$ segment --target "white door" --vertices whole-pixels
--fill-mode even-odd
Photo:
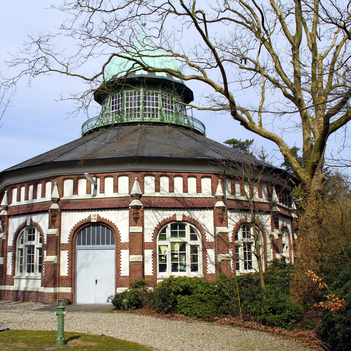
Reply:
[[[83,229],[78,233],[76,241],[76,304],[102,304],[107,303],[108,296],[113,295],[115,291],[115,254],[114,237],[112,232],[109,228],[100,225],[94,224]]]

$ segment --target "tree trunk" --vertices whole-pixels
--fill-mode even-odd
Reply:
[[[321,224],[319,220],[319,212],[322,207],[323,197],[322,199],[323,176],[321,173],[321,177],[315,177],[309,186],[302,187],[303,194],[303,198],[299,204],[299,207],[301,211],[299,215],[297,240],[295,254],[295,262],[291,286],[291,293],[294,298],[303,303],[313,303],[318,293],[318,288],[306,274],[308,270],[318,273],[318,266],[321,256],[321,251],[320,232]]]

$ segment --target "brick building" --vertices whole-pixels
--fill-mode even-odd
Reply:
[[[144,40],[135,51],[129,53],[129,59],[115,58],[105,71],[105,82],[95,91],[94,98],[101,106],[101,114],[83,124],[81,138],[5,170],[0,173],[0,298],[51,303],[54,299],[67,298],[73,303],[105,303],[108,295],[124,290],[130,282],[138,278],[149,279],[153,285],[171,275],[200,276],[212,281],[219,272],[241,274],[256,270],[258,258],[264,266],[277,257],[293,262],[294,252],[293,204],[290,197],[291,185],[284,172],[205,137],[205,128],[201,122],[189,115],[185,105],[193,100],[193,93],[184,82],[165,73],[145,72],[132,58],[140,58],[153,67],[180,70],[173,61],[160,57]],[[259,252],[255,251],[254,234],[258,235]]]

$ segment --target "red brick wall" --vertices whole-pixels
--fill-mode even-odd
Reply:
[[[129,179],[129,191],[131,191],[136,176],[143,193],[144,191],[144,175],[151,175],[155,177],[155,191],[160,192],[160,176],[169,176],[169,193],[174,192],[174,176],[183,176],[183,188],[184,196],[174,197],[174,195],[158,197],[145,195],[140,198],[145,208],[190,209],[214,209],[213,214],[214,227],[227,227],[228,223],[226,212],[214,207],[217,200],[213,197],[204,197],[188,198],[188,177],[195,177],[197,192],[201,194],[201,178],[206,177],[211,178],[212,190],[214,196],[221,175],[206,173],[142,172],[123,172],[119,173],[90,174],[100,179],[100,192],[104,193],[105,177],[114,177],[114,191],[118,192],[118,177],[127,175]],[[61,244],[59,237],[48,237],[47,242],[43,243],[43,249],[47,251],[47,255],[56,255],[58,264],[46,263],[43,268],[42,287],[72,287],[72,294],[53,294],[37,292],[0,291],[0,298],[16,299],[30,301],[38,301],[51,303],[54,298],[67,298],[74,303],[75,289],[75,237],[81,228],[91,223],[91,219],[89,218],[76,224],[71,231],[68,244]],[[116,235],[116,287],[127,287],[129,282],[142,277],[151,280],[152,285],[156,284],[157,260],[156,236],[161,227],[168,222],[176,220],[175,216],[163,220],[155,228],[152,243],[144,243],[144,232],[130,235],[130,242],[121,244],[120,234],[118,230],[118,223],[112,223],[98,216],[98,222],[108,226]],[[63,211],[68,205],[70,210],[79,210],[94,209],[97,213],[100,208],[124,208],[129,210],[129,226],[144,226],[144,209],[128,209],[132,200],[130,196],[122,197],[112,197],[106,198],[83,198],[59,200],[58,204]],[[228,254],[230,248],[234,249],[234,243],[228,241],[228,235],[212,233],[215,237],[213,242],[207,242],[205,229],[195,219],[183,216],[183,220],[193,224],[200,231],[202,238],[202,249],[203,275],[208,280],[215,280],[215,274],[208,274],[206,270],[206,249],[214,249],[216,254],[216,273],[223,272],[230,274],[231,261],[217,261],[218,254]],[[12,201],[12,190],[17,187],[17,200],[20,200],[21,187],[25,186],[27,199],[30,184],[34,186],[33,199],[37,198],[37,184],[42,183],[42,199],[45,195],[45,185],[47,181],[52,181],[52,191],[56,181],[61,198],[63,195],[63,185],[65,179],[73,179],[73,195],[78,194],[78,180],[84,178],[83,174],[76,175],[62,176],[51,178],[45,178],[35,181],[13,185],[8,188],[8,197],[10,205]],[[142,262],[130,262],[130,277],[120,276],[121,266],[120,250],[129,250],[130,255],[144,255],[144,249],[153,249],[153,276],[144,276],[144,267]],[[26,203],[8,209],[8,217],[49,211],[52,201],[42,201],[38,203]],[[7,251],[13,252],[13,269],[15,269],[15,249],[14,245],[7,247],[7,240],[0,240],[0,257],[4,257],[5,264],[0,266],[0,285],[14,285],[13,276],[6,276],[6,269]],[[68,276],[60,276],[60,250],[68,250]],[[50,211],[49,228],[57,228],[61,231],[61,211]],[[243,210],[248,207],[246,201],[230,198],[226,200],[228,208]],[[231,193],[235,195],[235,179],[229,180],[231,184]],[[263,202],[260,206],[260,210],[269,211],[269,205]],[[91,184],[87,181],[87,194],[91,194]],[[262,186],[258,188],[259,196],[262,197]],[[242,183],[240,183],[241,193],[244,189]],[[7,226],[6,216],[4,222]],[[271,187],[268,191],[271,195]],[[4,189],[1,194],[3,197]]]

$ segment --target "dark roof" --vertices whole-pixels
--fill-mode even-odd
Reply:
[[[83,160],[87,161],[129,158],[183,159],[194,160],[207,160],[211,161],[222,160],[228,160],[247,163],[252,162],[261,163],[254,158],[207,138],[204,136],[193,131],[175,126],[147,124],[134,125],[121,125],[96,131],[81,138],[47,152],[7,169],[0,173],[4,173],[39,165],[66,162],[79,161]]]

